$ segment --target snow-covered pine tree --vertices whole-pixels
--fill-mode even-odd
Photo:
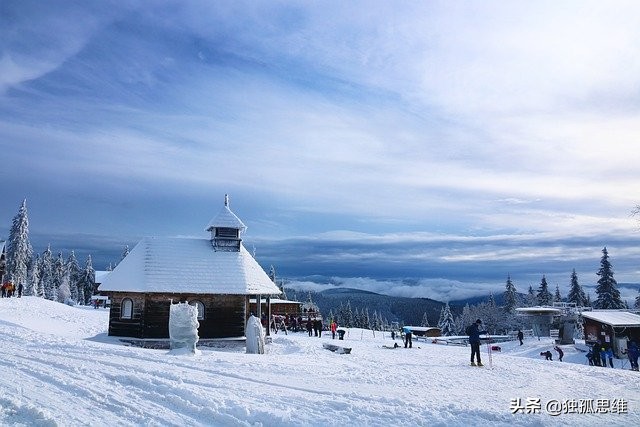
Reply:
[[[75,300],[72,300],[71,295],[70,273],[67,267],[67,263],[62,259],[62,253],[59,253],[58,261],[57,259],[56,264],[56,270],[60,269],[62,273],[57,290],[57,301],[63,303],[68,303],[75,304]],[[57,264],[61,264],[60,268]]]
[[[553,300],[555,302],[562,302],[562,299],[559,288],[559,285],[556,285],[556,288]]]
[[[350,300],[348,300],[346,306],[345,306],[343,322],[344,322],[344,326],[348,328],[353,327],[354,322],[354,318],[353,313],[350,302]]]
[[[42,253],[41,262],[40,279],[42,283],[42,287],[44,292],[43,297],[50,300],[54,300],[56,296],[55,289],[54,278],[53,276],[54,262],[50,245],[48,245],[46,250]]]
[[[78,282],[80,278],[81,270],[75,254],[72,250],[67,259],[66,264],[66,270],[68,274],[69,285],[70,293],[70,299],[76,303],[80,302],[79,301],[78,294]]]
[[[78,291],[79,297],[82,296],[83,300],[81,303],[85,305],[89,305],[95,284],[95,271],[93,268],[91,255],[89,255],[86,261],[84,270],[82,271],[81,278],[78,284]]]
[[[353,311],[352,323],[352,327],[361,328],[362,328],[362,316],[357,306]]]
[[[272,282],[276,283],[276,276],[275,267],[272,265],[270,265],[269,275],[268,273],[268,275]]]
[[[42,261],[40,257],[40,254],[36,254],[32,262],[30,280],[30,285],[34,291],[33,295],[41,298],[45,298],[44,284],[41,278],[41,274],[43,270],[42,265]]]
[[[437,325],[440,329],[443,336],[451,336],[455,334],[455,322],[452,314],[450,308],[448,301],[441,311],[440,319],[441,317],[442,321]]]
[[[372,323],[371,318],[369,314],[368,307],[365,307],[362,313],[362,320],[363,326],[361,326],[365,329],[373,329],[372,327]]]
[[[468,326],[476,319],[472,319],[468,302],[463,308],[462,313],[456,319],[456,335],[464,335],[464,332],[467,326]]]
[[[486,329],[493,333],[500,329],[504,328],[505,319],[504,318],[503,313],[496,304],[495,299],[493,293],[490,293],[487,303],[481,306],[483,309],[483,313],[480,317],[483,321],[485,325]]]
[[[587,293],[585,301],[585,307],[592,307],[591,298],[590,293]]]
[[[544,275],[543,276],[538,290],[537,297],[537,301],[539,305],[544,306],[548,306],[552,304],[553,296],[548,289],[548,284]]]
[[[35,256],[31,260],[28,267],[27,277],[27,281],[24,287],[23,291],[23,295],[28,296],[32,296],[36,295],[36,291],[37,283],[39,280],[39,254],[35,254]]]
[[[375,331],[382,330],[382,322],[380,317],[376,310],[374,310],[373,315],[371,318],[371,326],[370,324],[371,329]]]
[[[6,248],[6,265],[7,279],[13,282],[17,288],[21,283],[24,289],[27,282],[28,268],[33,256],[33,250],[29,240],[29,227],[28,214],[26,204],[26,199],[24,199],[17,214],[13,219]]]
[[[55,296],[56,301],[64,303],[65,299],[69,297],[69,290],[63,290],[63,294],[67,295],[59,295],[59,289],[63,284],[65,273],[65,263],[61,252],[59,252],[57,257],[53,263],[53,280]],[[60,301],[61,296],[65,298]]]
[[[586,296],[581,286],[579,285],[578,278],[576,271],[573,269],[570,280],[570,290],[567,298],[567,302],[571,303],[575,303],[576,307],[582,307],[586,306]]]
[[[639,294],[635,299],[634,308],[639,309],[640,309],[640,287],[638,290],[638,294]]]
[[[608,252],[605,246],[602,251],[603,255],[601,259],[601,263],[600,268],[597,274],[599,277],[596,288],[597,298],[594,302],[593,307],[597,309],[622,309],[626,307],[620,296],[620,294],[617,288],[617,283],[613,276],[614,274],[612,266],[609,260]]]
[[[425,311],[422,318],[420,326],[425,327],[431,326],[429,324],[427,313],[427,312]]]
[[[518,296],[517,291],[509,275],[508,275],[506,283],[505,290],[503,298],[504,300],[504,309],[507,313],[514,314],[515,310],[519,305],[519,300]]]
[[[334,321],[336,321],[336,317],[331,308],[328,315],[329,322]]]
[[[527,294],[526,298],[526,302],[528,307],[532,307],[538,304],[537,297],[533,288],[530,284]]]
[[[121,256],[120,262],[130,253],[128,245],[125,245]],[[274,275],[274,281],[275,279],[275,273]]]

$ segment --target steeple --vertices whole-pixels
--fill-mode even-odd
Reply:
[[[218,214],[210,221],[205,230],[211,232],[211,241],[215,251],[239,251],[241,241],[240,234],[246,230],[246,225],[229,209],[229,197],[225,193],[224,205]]]

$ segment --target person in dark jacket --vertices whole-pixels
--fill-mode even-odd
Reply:
[[[518,330],[517,337],[520,343],[520,345],[523,345],[523,340],[524,336],[522,330]]]
[[[588,362],[590,366],[594,366],[594,357],[593,348],[591,347],[590,346],[586,356],[588,360]]]
[[[313,322],[311,318],[308,318],[307,322],[306,323],[306,327],[308,334],[308,335],[310,338],[313,334]]]
[[[633,341],[628,341],[626,351],[628,358],[630,362],[631,370],[637,371],[639,370],[638,363],[638,358],[640,354],[637,344]]]
[[[546,360],[552,361],[552,353],[549,351],[545,351],[547,352],[541,352],[540,355],[545,357],[545,361]]]
[[[320,337],[321,337],[322,334],[323,324],[321,319],[316,319],[314,322],[314,326],[315,336]]]
[[[560,362],[562,362],[562,361],[564,354],[563,350],[559,347],[558,346],[554,346],[554,351],[555,349],[558,353],[558,357]]]
[[[488,333],[485,331],[480,331],[480,327],[482,323],[481,319],[477,319],[476,322],[469,326],[468,329],[469,343],[471,347],[471,366],[484,366],[481,362],[480,351],[480,335]],[[477,364],[474,361],[474,355],[476,356]]]

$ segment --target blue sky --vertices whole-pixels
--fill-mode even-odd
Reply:
[[[446,300],[503,290],[508,273],[520,291],[538,286],[543,275],[566,296],[572,268],[588,291],[595,281],[602,248],[606,244],[619,282],[639,283],[640,238],[638,219],[629,214],[638,203],[640,115],[640,5],[636,2],[346,2],[231,1],[51,2],[4,0],[0,6],[0,144],[2,160],[0,195],[0,236],[5,236],[23,198],[27,197],[32,244],[40,253],[50,242],[53,250],[93,256],[98,269],[117,261],[124,245],[132,246],[143,236],[205,236],[204,227],[230,194],[232,208],[249,227],[244,241],[264,267],[274,264],[280,276],[297,281],[300,287],[320,289],[338,284],[405,296],[423,296]],[[637,296],[636,286],[621,289],[625,298]]]

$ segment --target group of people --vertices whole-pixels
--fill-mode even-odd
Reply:
[[[597,342],[592,346],[590,347],[588,351],[586,356],[588,360],[589,365],[594,366],[598,366],[607,367],[607,360],[608,360],[610,367],[613,368],[613,359],[614,355],[613,352],[613,348],[609,345],[601,344]]]
[[[608,365],[612,368],[614,368],[613,360],[614,356],[612,345],[606,344],[601,344],[600,342],[596,342],[593,346],[590,347],[586,355],[589,365],[606,367],[608,361]],[[638,371],[638,358],[640,355],[640,351],[637,344],[634,340],[627,341],[627,348],[621,351],[626,354],[629,360],[631,370]]]
[[[322,333],[323,325],[322,320],[319,318],[313,318],[313,319],[309,317],[307,320],[306,325],[306,329],[310,338],[312,336],[321,337]]]
[[[560,347],[556,346],[554,346],[554,350],[559,353],[558,354],[558,359],[561,363],[564,356],[564,352]],[[540,355],[545,357],[545,360],[553,360],[552,352],[548,350],[544,352],[539,353],[541,354]]]
[[[13,297],[17,289],[17,297],[19,298],[22,296],[23,286],[21,283],[16,287],[11,281],[7,281],[2,284],[1,289],[1,296],[2,298],[9,297]]]

